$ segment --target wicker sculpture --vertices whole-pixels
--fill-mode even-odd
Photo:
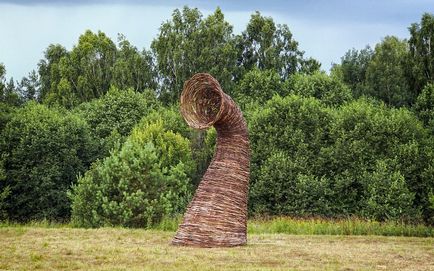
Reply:
[[[247,218],[247,201],[249,174],[250,153],[247,127],[241,111],[231,98],[223,92],[217,80],[207,73],[200,73],[195,75],[189,80],[185,82],[183,91],[181,95],[181,112],[188,125],[197,129],[205,129],[214,125],[217,132],[217,144],[214,156],[198,187],[194,196],[184,216],[183,222],[179,227],[178,231],[172,242],[172,244],[204,247],[233,246],[242,245],[247,242],[246,226]]]

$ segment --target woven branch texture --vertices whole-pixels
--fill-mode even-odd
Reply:
[[[185,82],[180,105],[182,114],[189,126],[198,129],[204,129],[214,126],[217,132],[217,143],[214,156],[198,187],[194,196],[186,211],[182,224],[180,225],[172,243],[178,245],[205,247],[238,246],[247,243],[247,200],[249,177],[250,152],[247,125],[241,111],[231,98],[223,92],[218,81],[208,74],[204,73],[195,74],[190,80]]]

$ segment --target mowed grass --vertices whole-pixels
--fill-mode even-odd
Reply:
[[[171,246],[170,241],[175,232],[165,231],[116,228],[82,229],[63,227],[9,226],[4,225],[0,230],[0,270],[348,270],[434,270],[434,238],[366,236],[300,235],[278,234],[249,234],[247,246],[231,248],[217,248],[207,249]]]

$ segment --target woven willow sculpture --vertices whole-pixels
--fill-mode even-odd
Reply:
[[[214,156],[198,187],[194,196],[184,216],[183,222],[179,227],[178,231],[172,242],[176,245],[182,245],[207,247],[244,245],[247,241],[246,227],[247,219],[247,199],[249,176],[250,153],[247,127],[241,111],[231,98],[223,92],[217,80],[207,73],[200,73],[195,75],[189,80],[185,82],[183,91],[181,95],[181,112],[188,125],[197,129],[205,129],[214,126],[217,132],[217,144]]]

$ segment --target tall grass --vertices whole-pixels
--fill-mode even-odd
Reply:
[[[315,218],[303,219],[287,217],[277,217],[269,219],[252,219],[248,221],[248,234],[283,234],[306,235],[371,235],[394,236],[430,237],[434,237],[434,227],[421,224],[415,225],[396,222],[381,222],[352,218],[335,220]],[[35,221],[23,224],[12,222],[0,222],[0,228],[9,227],[13,227],[17,228],[24,227],[57,228],[75,227],[69,223],[50,222],[46,219],[41,221]],[[163,218],[161,222],[153,226],[152,229],[157,230],[175,232],[182,221],[182,216]]]
[[[68,222],[64,222],[52,221],[44,219],[45,220],[36,220],[24,223],[9,221],[0,221],[0,228],[12,227],[16,228],[21,227],[45,228],[69,228],[74,227]]]
[[[365,220],[354,218],[335,220],[330,220],[313,218],[307,219],[298,219],[287,217],[279,217],[270,219],[260,219],[250,220],[248,224],[248,232],[252,234],[277,233],[292,234],[315,235],[371,235],[394,236],[432,237],[434,237],[434,228],[423,224],[414,225],[397,222],[381,222]]]

